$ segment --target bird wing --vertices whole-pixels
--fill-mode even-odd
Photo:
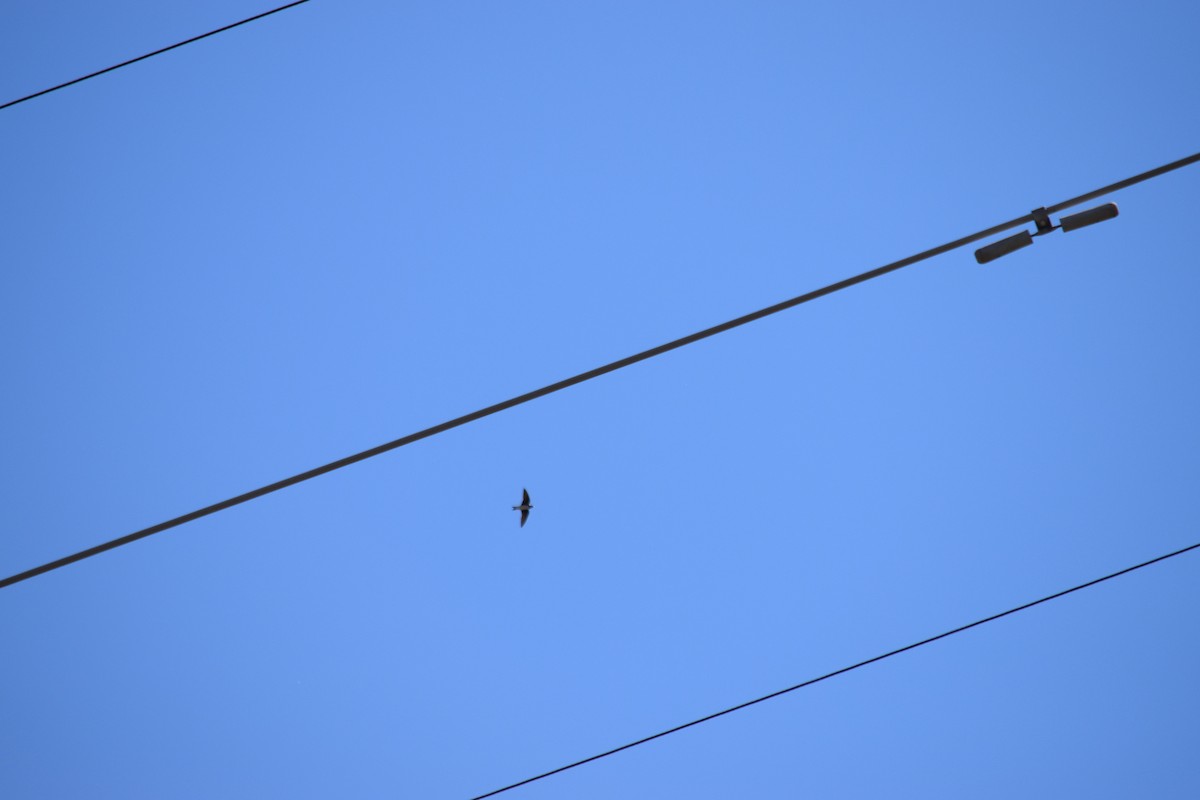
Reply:
[[[529,509],[523,509],[521,513],[520,523],[520,527],[523,528],[529,516]]]
[[[527,490],[523,489],[523,505],[530,505],[530,498]]]

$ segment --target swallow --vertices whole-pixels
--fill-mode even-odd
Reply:
[[[528,491],[523,489],[523,499],[521,505],[513,506],[512,510],[521,510],[520,525],[522,528],[525,524],[529,515],[529,512],[532,508]]]

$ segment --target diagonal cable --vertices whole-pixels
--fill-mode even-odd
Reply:
[[[866,660],[821,676],[697,719],[538,775],[474,797],[470,800],[482,800],[595,761],[752,706],[920,647],[1067,595],[1200,548],[1200,542],[1192,545],[1042,598]]]
[[[770,306],[501,402],[236,496],[0,580],[1,589],[28,579],[218,512],[435,435],[615,371],[892,272],[1034,220],[1033,213],[1022,216],[953,241]],[[1107,193],[1118,190],[1200,161],[1200,152],[1053,206],[1058,211]]]
[[[183,46],[269,16],[279,12],[308,2],[308,0],[295,0],[295,1],[259,14],[140,56],[83,76],[0,105],[1,110],[93,78]]]

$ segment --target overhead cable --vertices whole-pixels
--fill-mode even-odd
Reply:
[[[295,1],[259,14],[143,55],[83,76],[0,105],[1,110],[50,93],[133,64],[183,46],[232,29],[305,3],[310,0],[295,0]]]
[[[1034,220],[1031,213],[866,272],[582,373],[566,379],[298,474],[42,565],[0,580],[0,589],[201,518],[483,418],[741,326],[950,251]],[[1193,155],[1058,204],[1051,208],[1057,211],[1200,161],[1200,152]]]
[[[1200,542],[1192,545],[1090,581],[1008,610],[837,670],[772,693],[722,710],[612,749],[472,798],[470,800],[482,800],[604,758],[772,699],[937,641],[1098,584],[1200,548]]]

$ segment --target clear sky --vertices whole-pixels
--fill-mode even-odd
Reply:
[[[0,572],[11,574],[1200,151],[1200,6],[1193,2],[928,3],[414,3],[320,0],[0,113],[0,353],[4,366]],[[1118,193],[1119,219],[1038,243],[982,268],[965,249],[0,592],[0,796],[7,798],[467,798],[1198,541],[1200,276],[1196,261],[1199,165]],[[646,797],[1197,798],[1200,555],[1195,553],[505,795],[514,799]],[[68,1],[6,4],[0,12],[0,103],[271,8],[270,2]],[[510,509],[526,486],[536,507],[524,530]]]

